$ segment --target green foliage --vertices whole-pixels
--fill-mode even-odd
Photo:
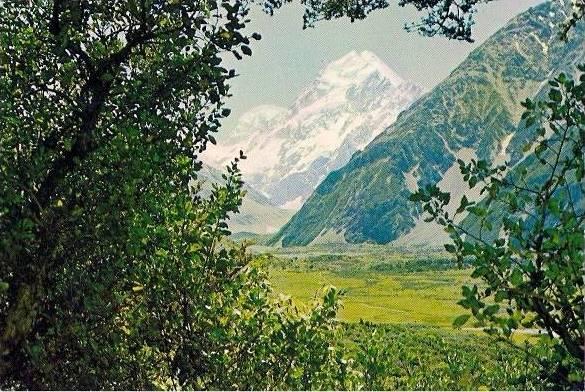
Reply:
[[[234,183],[218,191],[210,201],[190,200],[189,181],[199,167],[196,154],[204,149],[227,112],[221,99],[227,94],[227,81],[234,73],[221,67],[220,51],[235,50],[250,40],[239,32],[247,10],[239,3],[207,2],[205,7],[195,3],[143,2],[95,2],[43,1],[34,3],[10,2],[0,3],[0,42],[3,71],[0,75],[0,234],[0,273],[9,285],[1,303],[0,379],[9,374],[36,385],[51,385],[51,380],[45,380],[37,366],[39,354],[45,352],[62,359],[54,365],[72,366],[70,380],[92,379],[97,382],[114,382],[136,372],[121,365],[119,376],[112,364],[121,338],[109,330],[119,319],[118,315],[138,276],[159,249],[168,252],[182,240],[186,249],[198,237],[171,239],[178,228],[172,219],[184,213],[199,210],[200,236],[207,241],[226,229],[214,227],[225,211],[237,211],[240,197]],[[196,245],[211,258],[211,245],[205,242]],[[53,335],[57,338],[47,347],[37,339]],[[85,356],[93,343],[99,349]],[[99,372],[112,369],[107,378]],[[111,353],[99,353],[111,345]],[[72,387],[64,377],[62,386]],[[219,200],[215,209],[205,210]]]
[[[469,260],[474,268],[473,277],[482,279],[486,286],[484,290],[474,286],[463,287],[463,298],[459,303],[471,311],[478,323],[491,333],[509,336],[518,328],[534,328],[544,331],[556,344],[558,377],[566,382],[582,379],[583,343],[585,338],[583,269],[585,216],[584,199],[585,103],[585,66],[579,66],[580,75],[576,81],[564,74],[550,81],[547,98],[537,101],[528,100],[523,104],[526,110],[522,116],[525,126],[534,130],[535,138],[525,148],[529,155],[514,167],[507,164],[492,168],[484,161],[460,162],[461,171],[470,188],[480,184],[484,200],[479,203],[469,202],[464,196],[456,213],[452,215],[445,211],[450,196],[435,186],[430,186],[412,195],[411,200],[421,202],[430,219],[444,226],[454,243],[446,245],[446,249],[457,256],[458,261]],[[473,229],[460,222],[457,216],[464,213],[471,215],[480,228]],[[457,324],[463,325],[463,319],[458,319]]]
[[[338,292],[329,288],[311,308],[299,312],[290,301],[276,299],[262,270],[243,248],[226,246],[229,214],[238,213],[243,193],[237,157],[224,176],[225,184],[215,186],[205,198],[196,179],[202,163],[197,159],[230,111],[223,106],[234,71],[222,67],[222,55],[230,52],[238,59],[253,53],[249,45],[261,36],[245,33],[249,4],[238,0],[194,2],[170,0],[91,1],[43,0],[0,2],[0,290],[0,388],[45,389],[348,389],[361,386],[359,376],[345,356],[335,321]],[[447,14],[447,19],[427,19],[441,33],[466,38],[466,31],[451,26],[458,21]],[[365,4],[343,10],[358,19],[384,3],[372,6]],[[411,1],[420,9],[438,12],[433,2]],[[280,0],[261,2],[268,13],[284,4]],[[330,5],[311,3],[306,6],[317,9],[316,17]],[[338,16],[327,11],[326,18]]]
[[[215,185],[207,197],[203,197],[196,178],[201,165],[197,158],[229,112],[223,102],[229,91],[228,81],[236,72],[222,68],[222,53],[250,54],[249,44],[258,34],[244,35],[248,6],[240,1],[82,1],[0,2],[0,340],[0,387],[27,389],[114,389],[201,388],[232,389],[343,388],[337,381],[342,368],[334,343],[337,292],[329,290],[321,303],[301,314],[288,304],[274,300],[263,274],[242,249],[225,247],[228,215],[238,212],[243,193],[237,158],[224,175],[224,185]]]
[[[330,271],[342,276],[363,276],[369,274],[390,274],[449,270],[454,268],[450,255],[443,251],[423,248],[417,249],[402,249],[398,247],[365,245],[337,245],[330,247],[326,245],[318,247],[272,248],[270,253],[263,253],[269,249],[261,247],[251,247],[251,249],[267,258],[272,268],[294,271]]]
[[[469,278],[469,270],[436,272],[411,273],[403,271],[371,274],[368,267],[358,270],[345,270],[331,261],[326,262],[318,255],[312,268],[303,270],[307,265],[301,260],[270,260],[271,266],[270,278],[276,290],[292,295],[295,301],[310,303],[316,289],[324,283],[334,284],[344,291],[343,306],[339,314],[342,325],[338,338],[345,351],[346,362],[352,370],[348,374],[353,385],[368,390],[399,389],[403,390],[422,389],[438,390],[485,389],[502,390],[529,389],[564,389],[576,386],[575,381],[559,380],[558,361],[571,365],[571,358],[559,358],[555,341],[531,331],[517,331],[510,340],[487,336],[472,328],[450,329],[450,324],[460,311],[455,304],[457,294],[456,287]],[[471,316],[467,314],[456,318],[456,324],[461,327]],[[371,324],[375,320],[380,324]]]
[[[451,39],[474,42],[472,31],[474,23],[473,17],[477,10],[477,6],[494,0],[399,0],[398,5],[403,7],[409,5],[420,11],[425,11],[426,15],[418,22],[406,26],[407,30],[416,31],[425,36],[441,35]],[[390,7],[390,1],[386,0],[353,1],[343,0],[331,0],[327,1],[315,0],[308,0],[304,2],[306,8],[304,18],[304,28],[312,27],[321,20],[328,20],[346,17],[352,22],[366,18],[369,13],[373,11]],[[579,0],[575,4],[574,9],[562,24],[561,37],[566,39],[570,29],[584,17],[585,3]]]
[[[391,325],[377,325],[369,323],[344,325],[344,334],[351,352],[351,356],[355,358],[354,367],[362,376],[363,387],[367,390],[515,390],[540,390],[561,388],[549,374],[542,373],[539,360],[552,360],[551,351],[546,345],[526,345],[520,348],[516,348],[487,336],[481,336],[468,332],[456,332],[427,327],[411,327]]]

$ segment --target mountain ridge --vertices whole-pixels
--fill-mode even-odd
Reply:
[[[420,207],[408,202],[408,196],[416,187],[441,181],[462,152],[475,154],[478,158],[493,161],[509,154],[512,161],[518,160],[520,148],[527,136],[525,132],[517,132],[522,110],[520,101],[538,94],[550,76],[558,69],[565,69],[585,58],[583,29],[577,29],[569,43],[559,43],[555,29],[562,17],[550,2],[535,7],[513,19],[468,56],[444,81],[398,116],[397,120],[379,135],[360,152],[356,153],[344,167],[330,173],[298,212],[272,240],[272,244],[291,245],[306,245],[326,237],[349,243],[373,242],[385,244],[397,240],[413,231],[421,216]]]

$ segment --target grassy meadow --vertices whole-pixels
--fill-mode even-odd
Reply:
[[[461,286],[470,281],[470,270],[455,270],[394,273],[376,272],[367,272],[344,276],[332,271],[322,270],[300,271],[281,269],[271,269],[271,281],[277,292],[289,295],[299,302],[309,302],[322,286],[331,285],[344,290],[343,305],[339,316],[342,320],[352,322],[363,320],[380,323],[420,324],[445,327],[451,326],[453,319],[465,311],[456,303],[461,294]]]
[[[463,265],[460,269],[447,255],[439,251],[419,253],[379,246],[361,246],[354,248],[350,247],[331,249],[323,247],[310,247],[279,250],[269,256],[270,280],[277,292],[290,296],[299,305],[310,302],[322,287],[331,285],[343,290],[342,308],[339,315],[341,321],[356,322],[362,320],[375,323],[410,324],[443,327],[450,327],[454,318],[465,312],[457,303],[461,296],[461,285],[471,283],[471,270]]]
[[[370,245],[348,246],[320,246],[278,249],[256,248],[256,252],[263,254],[268,265],[270,280],[276,293],[291,297],[296,306],[302,308],[322,293],[322,287],[331,285],[343,290],[342,307],[338,315],[342,328],[340,343],[348,347],[357,368],[365,377],[365,388],[373,390],[394,389],[408,390],[491,389],[517,390],[534,389],[549,389],[548,376],[541,373],[535,358],[541,355],[551,355],[547,350],[535,354],[532,348],[528,351],[525,341],[537,341],[534,335],[518,334],[514,336],[516,347],[485,334],[471,323],[464,329],[455,329],[452,325],[455,317],[469,312],[456,303],[462,298],[461,287],[473,282],[470,266],[457,264],[443,251],[413,250]]]
[[[457,265],[450,255],[440,250],[411,249],[374,245],[345,245],[318,245],[309,247],[271,248],[257,247],[253,249],[267,258],[271,284],[277,293],[291,297],[295,304],[301,308],[312,302],[325,286],[333,286],[343,291],[342,306],[338,316],[341,322],[354,323],[362,321],[379,325],[399,325],[406,328],[415,327],[418,331],[427,327],[432,329],[440,328],[456,335],[482,335],[481,329],[470,321],[463,329],[453,329],[453,322],[456,317],[469,312],[457,303],[462,297],[462,286],[476,284],[481,287],[482,283],[471,277],[472,269],[469,265]],[[518,343],[537,340],[534,331],[519,331],[513,333],[513,340]]]

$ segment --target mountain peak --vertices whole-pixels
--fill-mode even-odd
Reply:
[[[398,114],[421,95],[422,90],[413,83],[403,80],[373,53],[352,51],[325,67],[316,79],[307,86],[288,109],[267,105],[255,108],[241,116],[232,137],[224,136],[218,146],[213,146],[206,156],[212,158],[216,164],[224,164],[242,149],[249,158],[240,165],[246,181],[269,198],[278,206],[297,208],[308,198],[317,184],[325,178],[327,174],[348,162],[354,152],[364,147],[386,127],[394,122]]]
[[[353,50],[342,57],[330,63],[322,69],[318,76],[299,96],[291,108],[292,112],[297,113],[302,111],[305,113],[312,112],[339,105],[345,102],[347,93],[351,90],[356,88],[371,91],[375,84],[385,90],[407,89],[415,85],[404,80],[394,71],[372,52],[366,51],[358,52]],[[420,88],[415,86],[414,96],[420,94]]]
[[[323,84],[335,86],[344,86],[348,84],[354,84],[376,72],[389,81],[395,86],[398,86],[405,81],[376,55],[369,51],[365,50],[359,53],[354,50],[340,58],[327,65],[320,74],[319,81]]]

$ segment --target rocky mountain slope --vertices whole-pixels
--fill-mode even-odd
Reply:
[[[286,223],[293,215],[295,211],[279,208],[264,196],[249,185],[245,184],[244,189],[246,193],[239,213],[230,216],[229,226],[231,233],[239,233],[270,234],[274,233]],[[198,179],[203,182],[203,192],[210,190],[213,183],[220,184],[226,182],[221,176],[221,172],[208,165],[204,165],[202,169],[198,173]]]
[[[339,241],[355,243],[364,242],[387,243],[398,240],[407,243],[442,241],[440,230],[421,223],[421,211],[407,200],[410,193],[420,186],[441,181],[442,187],[460,194],[461,182],[455,162],[457,158],[469,159],[473,157],[494,161],[506,159],[516,161],[521,157],[521,148],[527,137],[526,132],[517,132],[522,110],[519,102],[539,94],[550,76],[562,70],[573,71],[576,63],[585,62],[585,33],[581,25],[574,33],[568,43],[559,41],[557,26],[565,18],[563,5],[557,1],[535,7],[515,18],[477,49],[442,83],[400,115],[395,123],[389,127],[361,152],[355,154],[346,166],[329,174],[290,222],[271,241],[284,246]]]
[[[397,115],[422,94],[421,88],[410,82],[404,80],[372,53],[365,51],[360,53],[352,52],[326,66],[319,75],[298,97],[289,109],[266,105],[255,108],[241,117],[235,129],[219,138],[218,146],[211,147],[205,156],[206,162],[216,166],[224,164],[238,154],[241,148],[249,158],[241,164],[245,181],[265,195],[277,205],[289,208],[298,209],[328,173],[345,165],[350,159],[353,153],[366,145],[396,119]]]

